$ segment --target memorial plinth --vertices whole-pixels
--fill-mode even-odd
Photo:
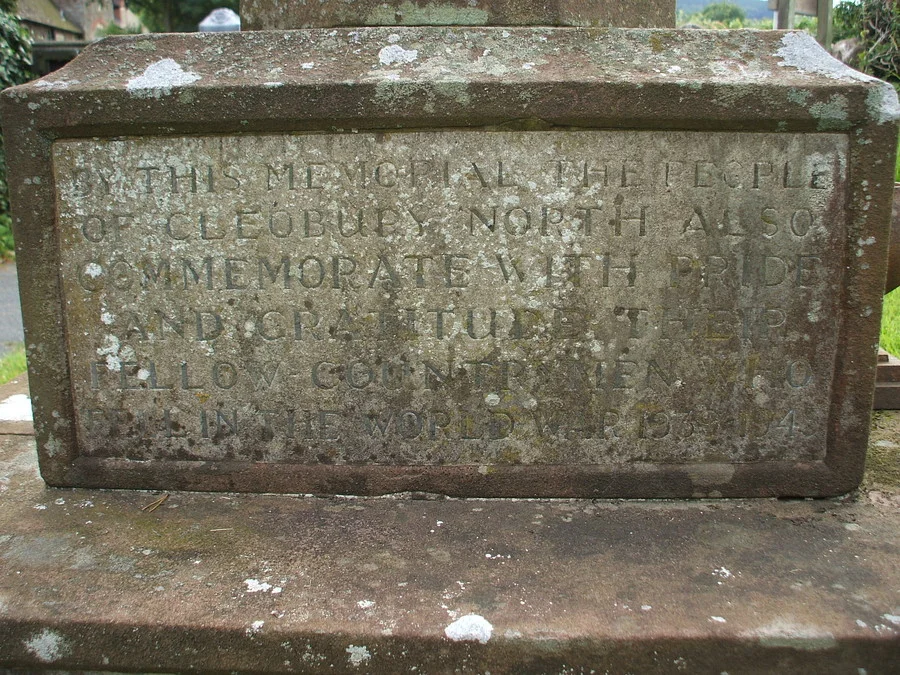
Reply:
[[[150,36],[102,42],[61,72],[3,95],[42,474],[53,485],[369,494],[418,491],[470,496],[693,496],[826,495],[851,489],[861,477],[875,369],[874,353],[885,270],[898,106],[893,88],[841,66],[802,33],[613,30],[375,28],[229,35]]]

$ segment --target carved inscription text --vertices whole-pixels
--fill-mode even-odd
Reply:
[[[835,325],[843,265],[847,140],[840,135],[597,131],[511,132],[448,131],[386,134],[251,135],[58,141],[53,151],[68,346],[79,444],[86,455],[135,459],[228,460],[305,463],[434,464],[687,462],[822,458],[837,339]]]

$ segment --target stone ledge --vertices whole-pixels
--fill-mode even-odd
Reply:
[[[60,670],[386,672],[603,672],[853,672],[884,673],[900,658],[900,569],[895,565],[900,549],[900,494],[869,476],[870,489],[842,499],[789,501],[761,500],[667,502],[552,500],[355,499],[260,495],[173,493],[155,510],[142,510],[162,495],[145,492],[47,489],[38,477],[33,440],[26,436],[0,436],[0,667]],[[456,617],[479,614],[494,626],[489,642],[451,642],[443,632]],[[900,415],[879,415],[873,442],[897,437]]]
[[[4,418],[0,409],[0,437],[8,435],[19,435],[34,436],[34,427],[33,422],[29,420],[13,419]],[[0,386],[0,405],[6,402],[12,397],[29,396],[28,378],[27,373],[23,373],[9,382]]]

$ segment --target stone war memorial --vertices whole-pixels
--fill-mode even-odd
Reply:
[[[364,26],[220,34],[150,35],[101,42],[61,72],[4,93],[3,105],[42,477],[51,485],[373,495],[409,491],[487,497],[829,496],[855,487],[863,470],[888,238],[898,103],[892,88],[835,62],[804,33],[599,29],[575,7],[606,3],[558,3],[558,15],[584,27]],[[486,3],[482,24],[515,3]]]
[[[49,77],[0,93],[34,412],[33,437],[0,420],[0,669],[65,672],[545,673],[888,673],[900,659],[900,480],[896,473],[900,416],[871,418],[880,311],[886,276],[899,104],[893,88],[832,60],[805,32],[674,30],[675,0],[596,2],[577,0],[250,0],[241,7],[244,32],[127,36],[104,40]]]

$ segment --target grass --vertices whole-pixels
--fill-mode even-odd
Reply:
[[[880,342],[881,347],[895,356],[900,356],[900,289],[896,289],[884,297]],[[895,171],[895,181],[900,184],[900,141],[898,141],[898,152]]]
[[[892,354],[896,355],[900,355],[900,288],[899,288],[884,296],[880,343],[881,347]]]
[[[0,359],[0,384],[5,384],[25,372],[27,367],[25,352],[25,348],[23,343],[17,343],[12,350]]]
[[[898,141],[898,151],[895,168],[895,182],[900,183],[900,141]]]

